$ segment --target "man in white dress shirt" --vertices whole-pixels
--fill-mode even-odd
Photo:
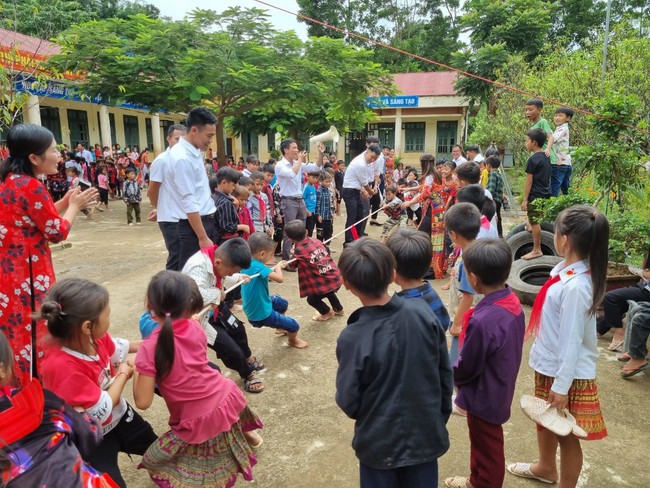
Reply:
[[[180,271],[178,264],[179,252],[178,223],[181,218],[186,217],[177,194],[171,190],[171,183],[169,179],[169,163],[171,148],[179,142],[181,136],[186,135],[187,131],[185,125],[175,124],[169,127],[167,137],[168,146],[167,150],[157,156],[151,165],[150,176],[150,182],[147,194],[153,208],[148,217],[149,221],[157,221],[165,242],[168,253],[168,258],[166,264],[166,269]]]
[[[342,197],[345,203],[347,216],[345,228],[347,228],[351,226],[367,215],[364,208],[364,200],[362,197],[362,191],[364,191],[370,196],[377,194],[379,190],[378,185],[373,188],[370,185],[370,181],[368,167],[374,163],[381,153],[379,146],[376,144],[370,144],[366,150],[351,161],[345,173],[343,182]],[[351,230],[347,230],[345,234],[345,244],[354,240]],[[359,237],[363,234],[364,222],[355,226]]]
[[[484,159],[483,155],[481,154],[480,149],[477,145],[471,145],[466,150],[469,160],[477,163],[481,163]]]
[[[452,148],[451,152],[452,160],[456,165],[456,167],[457,167],[469,161],[464,157],[463,153],[463,149],[461,145],[456,144]]]
[[[216,133],[217,118],[210,110],[204,107],[196,107],[189,112],[186,123],[187,132],[171,150],[168,163],[168,174],[166,178],[170,183],[170,190],[179,201],[184,215],[179,219],[178,228],[178,270],[182,269],[188,259],[202,248],[212,245],[215,229],[214,218],[215,206],[210,191],[208,179],[204,165],[203,152],[209,148],[210,142]]]
[[[296,141],[292,139],[286,139],[281,142],[280,149],[283,155],[282,159],[277,162],[275,168],[275,174],[281,198],[281,205],[284,223],[297,219],[305,222],[307,217],[306,208],[303,198],[303,173],[321,170],[322,158],[319,158],[319,163],[306,163],[307,151],[299,152]],[[285,233],[283,238],[282,255],[283,260],[289,260],[291,256],[291,249],[292,243]],[[286,270],[293,271],[295,267],[291,267]]]

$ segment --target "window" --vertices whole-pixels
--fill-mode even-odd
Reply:
[[[387,123],[380,123],[382,124],[377,124],[378,136],[380,142],[380,146],[389,146],[394,149],[395,141],[395,125]]]
[[[253,154],[258,155],[259,150],[258,141],[258,134],[254,132],[246,132],[241,134],[242,153],[245,159],[249,155]]]
[[[70,132],[70,141],[73,148],[79,143],[83,143],[87,149],[89,146],[89,140],[88,119],[87,112],[73,109],[67,109],[68,124]]]
[[[276,149],[276,145],[275,138],[276,134],[270,131],[267,135],[268,139],[267,146],[267,148],[269,152]]]
[[[146,118],[145,121],[147,146],[151,151],[153,148],[153,136],[152,123],[152,119],[150,118]]]
[[[300,150],[303,151],[303,150],[309,152],[310,148],[310,142],[309,144],[310,134],[300,133],[298,135],[297,143]]]
[[[138,118],[135,116],[124,115],[123,118],[125,137],[125,147],[133,148],[133,146],[139,146],[140,144]]]
[[[458,125],[458,121],[439,121],[437,124],[437,145],[436,158],[438,159],[451,157],[451,148],[456,144]]]
[[[41,125],[50,130],[54,135],[55,141],[58,143],[62,143],[62,136],[60,119],[59,114],[59,109],[54,107],[40,107]]]
[[[168,120],[161,120],[161,124],[163,136],[164,147],[167,148],[169,145],[167,141],[167,136],[169,128],[170,127],[175,124],[173,123],[175,122]]]
[[[425,130],[425,122],[417,122],[415,123],[406,123],[402,125],[405,131],[405,152],[424,152]]]

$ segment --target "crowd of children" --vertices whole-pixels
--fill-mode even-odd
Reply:
[[[308,219],[284,222],[272,162],[261,167],[256,157],[249,157],[241,173],[228,165],[217,170],[209,179],[215,205],[216,243],[191,257],[181,272],[163,271],[153,276],[146,291],[146,311],[141,318],[142,342],[110,337],[109,292],[99,284],[76,278],[63,279],[51,287],[36,319],[44,320],[55,343],[45,359],[41,380],[51,410],[65,412],[67,427],[59,432],[72,438],[66,449],[46,456],[46,446],[33,444],[27,461],[10,450],[0,456],[1,482],[24,480],[58,461],[71,487],[77,478],[93,486],[126,486],[117,462],[119,451],[143,456],[140,465],[158,486],[233,486],[239,474],[250,481],[263,423],[248,406],[240,388],[207,359],[207,348],[212,348],[227,367],[239,372],[245,392],[261,393],[265,388],[257,373],[267,368],[250,350],[244,323],[234,315],[233,302],[241,297],[243,312],[252,327],[268,327],[287,337],[289,345],[302,350],[309,344],[298,335],[302,325],[288,314],[289,302],[269,289],[269,281],[283,283],[288,261],[274,262],[284,232],[294,248],[300,296],[317,312],[311,320],[322,323],[345,313],[338,295],[342,288],[357,298],[362,306],[351,314],[337,341],[336,403],[355,423],[353,446],[360,463],[361,486],[437,487],[439,458],[451,448],[446,425],[452,412],[466,417],[470,442],[469,476],[446,477],[446,487],[502,487],[506,473],[567,487],[576,485],[582,464],[581,442],[574,435],[562,436],[538,425],[539,462],[505,464],[503,424],[509,420],[525,337],[535,337],[528,362],[535,372],[535,394],[560,411],[567,408],[592,440],[607,436],[595,382],[596,342],[595,311],[603,296],[607,253],[608,221],[600,212],[588,206],[573,206],[557,216],[555,247],[564,260],[556,266],[535,301],[528,327],[519,301],[506,284],[512,260],[511,250],[501,237],[500,214],[503,192],[499,155],[491,153],[482,166],[474,162],[437,161],[431,153],[422,155],[420,170],[391,164],[383,211],[388,215],[379,242],[365,236],[344,247],[337,265],[328,246],[340,207],[339,183],[344,164],[307,174],[303,192]],[[528,162],[524,203],[534,235],[538,223],[535,199],[546,198],[552,176],[550,165],[553,142],[562,141],[560,161],[568,141],[567,110],[558,110],[556,138],[527,104],[527,115],[537,126],[527,133],[526,144],[533,154]],[[71,186],[83,185],[86,176],[97,183],[105,210],[114,191],[109,164],[90,168],[71,157],[63,164]],[[123,398],[124,387],[132,377],[134,403],[141,411],[149,408],[156,393],[163,398],[169,411],[169,430],[160,436]],[[129,163],[124,169],[122,195],[127,204],[128,224],[139,223],[143,174]],[[0,419],[25,395],[42,398],[37,381],[19,391],[2,388]],[[0,334],[0,386],[10,382],[12,359]],[[449,309],[426,278],[442,278],[449,267]],[[25,438],[1,424],[0,435],[10,447],[19,447]],[[30,432],[53,431],[51,417],[41,415]],[[401,290],[391,295],[387,289],[393,281]],[[560,446],[560,471],[555,461]],[[562,178],[571,171],[555,170]]]

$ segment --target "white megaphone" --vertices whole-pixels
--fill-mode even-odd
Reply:
[[[338,144],[340,137],[339,133],[335,127],[331,126],[329,130],[326,132],[313,136],[309,140],[311,146],[326,141],[333,141],[334,145]]]

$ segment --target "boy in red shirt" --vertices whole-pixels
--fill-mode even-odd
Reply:
[[[298,274],[301,297],[306,297],[309,304],[320,313],[311,318],[316,321],[326,321],[337,315],[343,315],[343,308],[336,294],[342,284],[341,273],[322,242],[314,238],[307,237],[305,222],[298,219],[288,222],[285,226],[285,232],[295,246],[294,257],[297,261]],[[330,303],[331,308],[323,301],[326,297]]]

